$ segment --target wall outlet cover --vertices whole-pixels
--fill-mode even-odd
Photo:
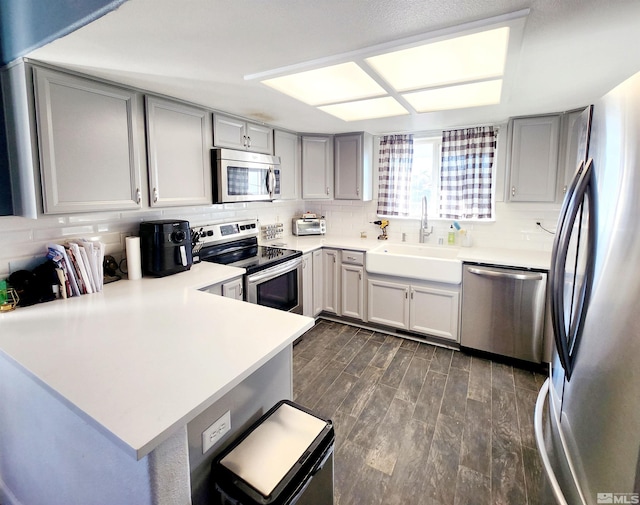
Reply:
[[[207,452],[222,439],[225,434],[231,429],[230,416],[230,411],[228,411],[207,428],[202,434],[202,450],[204,455]]]

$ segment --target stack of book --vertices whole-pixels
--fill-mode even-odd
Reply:
[[[60,297],[65,298],[103,291],[103,265],[105,246],[102,242],[79,239],[68,242],[64,245],[56,244],[47,244],[47,258],[52,260],[55,264],[60,286]]]

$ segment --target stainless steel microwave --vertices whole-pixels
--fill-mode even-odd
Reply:
[[[280,157],[227,149],[213,149],[212,154],[214,203],[226,203],[273,200],[280,198]]]

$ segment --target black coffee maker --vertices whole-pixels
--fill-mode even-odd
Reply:
[[[190,269],[193,262],[192,255],[191,233],[188,220],[158,220],[154,221],[141,222],[139,232],[141,247],[142,267],[143,275],[160,277],[177,273]]]

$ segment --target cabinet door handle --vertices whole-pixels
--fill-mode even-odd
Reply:
[[[248,135],[246,138],[247,138],[247,147],[250,148],[251,146],[251,139]]]
[[[360,272],[358,273],[359,279],[360,280],[362,280],[362,273]]]
[[[511,193],[512,196],[515,196],[516,194],[516,190],[515,186],[512,186]]]
[[[413,301],[414,297],[414,292],[412,289],[411,294],[411,298]]]
[[[326,194],[329,195],[329,188],[327,185],[326,190]]]
[[[154,188],[153,191],[153,202],[156,203],[158,202],[159,196],[157,188]]]
[[[405,289],[405,299],[408,299],[408,290]]]
[[[360,189],[358,186],[356,189],[356,195],[360,196],[358,195],[360,195]]]
[[[136,190],[136,203],[139,204],[141,203],[141,191],[138,187]]]
[[[246,147],[247,147],[247,136],[245,135],[243,135],[243,146]]]

